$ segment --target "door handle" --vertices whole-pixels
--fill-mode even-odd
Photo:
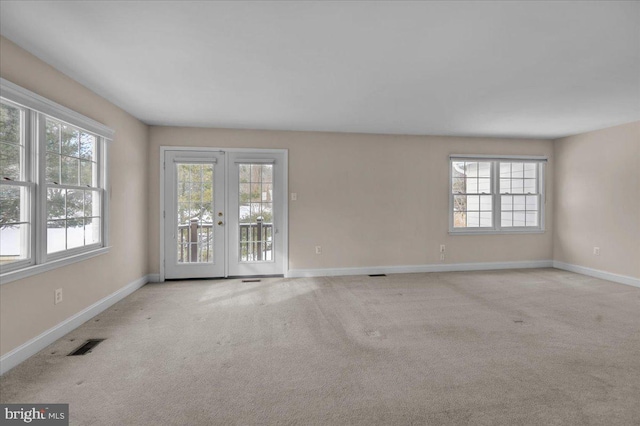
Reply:
[[[222,226],[223,225],[223,221],[218,221],[218,225]]]

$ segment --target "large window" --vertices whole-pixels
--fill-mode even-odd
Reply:
[[[450,233],[536,232],[544,230],[544,159],[537,157],[515,157],[495,158],[452,156],[450,162]]]
[[[105,251],[107,246],[107,182],[106,175],[107,143],[113,136],[113,131],[98,123],[1,79],[0,117],[0,265],[3,283],[85,258]]]
[[[99,169],[97,143],[99,138],[78,128],[48,117],[45,119],[46,135],[46,176],[47,198],[46,206],[47,218],[47,254],[100,244],[101,239],[101,189],[99,185],[98,173]]]
[[[31,229],[32,213],[31,204],[32,187],[29,177],[27,149],[25,142],[27,128],[25,110],[18,105],[2,100],[0,106],[0,267],[4,268],[10,266],[14,268],[31,265],[32,256]]]

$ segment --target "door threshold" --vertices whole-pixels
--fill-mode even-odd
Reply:
[[[222,280],[226,278],[224,277],[194,277],[190,278],[165,278],[165,281],[188,281],[207,280]]]
[[[284,274],[275,274],[273,275],[245,275],[231,276],[225,277],[228,279],[250,279],[271,278],[284,278]]]
[[[245,275],[222,277],[204,277],[182,278],[165,278],[165,281],[187,281],[208,280],[215,280],[238,279],[250,279],[273,278],[284,278],[284,274],[275,274],[273,275]]]

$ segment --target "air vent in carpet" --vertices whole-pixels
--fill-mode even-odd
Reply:
[[[245,283],[257,282],[261,282],[261,280],[259,279],[243,279],[242,282]]]
[[[94,348],[100,343],[106,339],[89,339],[79,347],[68,355],[69,356],[73,356],[84,355],[91,352],[93,348]]]
[[[385,277],[388,275],[384,274],[370,274],[369,277]]]

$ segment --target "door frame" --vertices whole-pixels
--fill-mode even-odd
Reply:
[[[160,179],[159,216],[160,244],[160,251],[159,255],[160,267],[159,282],[165,282],[165,216],[164,212],[165,202],[165,155],[166,151],[182,151],[186,153],[190,151],[202,151],[226,153],[231,153],[281,154],[284,156],[282,189],[283,193],[282,202],[282,229],[283,253],[282,272],[283,276],[287,277],[289,268],[288,207],[289,207],[288,178],[288,149],[235,148],[170,146],[160,146],[160,157],[159,161]],[[228,156],[224,155],[225,175],[225,208],[224,217],[228,217],[229,195],[227,188],[228,179],[231,168],[229,163]],[[228,277],[229,267],[229,257],[225,251],[224,270],[224,278]],[[229,247],[229,234],[225,231],[225,247]]]

